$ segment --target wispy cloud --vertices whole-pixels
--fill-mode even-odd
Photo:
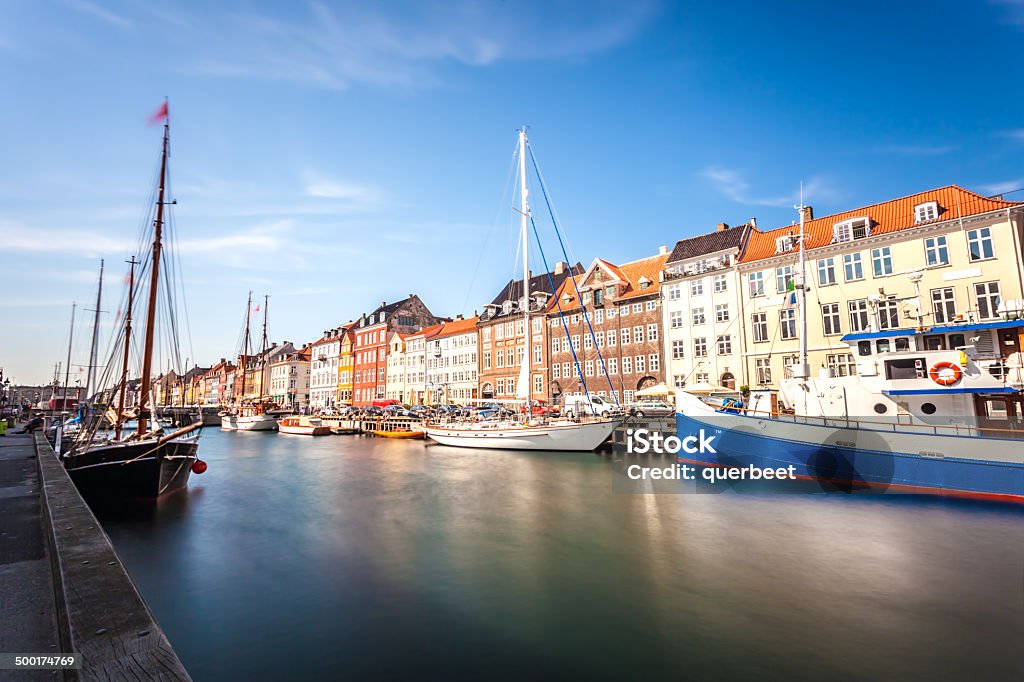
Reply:
[[[1013,140],[1018,141],[1024,142],[1024,128],[1019,129],[1012,129],[1003,131],[999,134],[1002,136]]]
[[[791,207],[800,200],[799,185],[793,192],[773,196],[752,192],[750,184],[742,173],[733,169],[713,166],[700,171],[699,175],[709,181],[714,189],[731,200],[739,204],[778,207]],[[839,195],[833,184],[820,177],[811,177],[803,182],[804,198],[808,201],[832,201]]]
[[[1024,178],[1020,178],[999,182],[989,184],[979,185],[978,188],[981,192],[987,195],[991,195],[1004,194],[1017,191],[1024,189]]]
[[[365,204],[375,203],[381,198],[381,192],[375,188],[366,185],[358,184],[343,180],[314,176],[307,173],[307,180],[305,185],[304,194],[309,197],[329,199],[336,199]]]
[[[93,17],[116,27],[127,30],[133,27],[132,21],[106,8],[102,7],[87,0],[65,0],[66,4],[73,9],[82,13],[87,14]]]
[[[1003,22],[1007,24],[1024,28],[1024,0],[990,0],[991,4],[1003,9],[1002,18]]]
[[[380,5],[349,1],[331,4],[311,2],[303,18],[284,19],[252,11],[225,13],[211,12],[201,18],[179,15],[175,20],[178,38],[189,41],[188,70],[206,75],[287,81],[331,89],[345,89],[355,84],[413,87],[431,86],[439,83],[438,67],[449,62],[477,68],[505,60],[581,58],[621,45],[635,36],[656,15],[660,2],[649,0],[622,3],[600,0],[581,5],[563,0],[548,3],[541,18],[520,3],[483,3],[467,0],[456,2],[438,0],[405,4],[400,12],[383,13]]]
[[[877,153],[888,154],[907,156],[935,156],[947,154],[957,149],[956,145],[902,144],[895,144],[891,145],[882,145],[874,148]]]

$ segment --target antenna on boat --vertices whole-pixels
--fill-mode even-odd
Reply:
[[[800,203],[796,208],[799,214],[799,269],[795,285],[797,300],[799,327],[799,363],[792,368],[793,377],[799,379],[807,379],[810,374],[808,359],[806,299],[806,277],[805,226],[806,206],[804,205],[803,182],[800,182]]]

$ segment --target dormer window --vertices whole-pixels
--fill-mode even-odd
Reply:
[[[793,235],[787,235],[776,239],[776,254],[784,253],[792,249],[795,242],[795,239]]]
[[[937,202],[936,201],[919,204],[915,207],[915,223],[921,223],[931,221],[937,219],[939,211]]]
[[[652,284],[652,280],[651,280],[645,276],[638,280],[639,287],[641,290],[645,290],[649,288]]]
[[[867,217],[854,218],[834,224],[833,229],[834,234],[833,243],[839,243],[846,242],[867,237],[871,235],[871,220]]]

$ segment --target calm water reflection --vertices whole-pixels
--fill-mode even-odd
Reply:
[[[780,495],[613,495],[610,456],[484,452],[351,437],[308,437],[210,430],[202,436],[201,455],[211,466],[187,492],[149,514],[104,514],[104,527],[184,663],[196,680],[236,680],[437,676],[643,678],[839,678],[1023,679],[1019,640],[1024,628],[1024,512],[1018,509],[911,498]]]

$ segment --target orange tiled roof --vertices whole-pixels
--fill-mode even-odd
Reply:
[[[833,224],[852,218],[865,217],[871,218],[871,234],[880,234],[913,228],[928,223],[915,223],[915,206],[934,201],[939,205],[939,214],[934,223],[1016,206],[1023,206],[1024,202],[1007,201],[988,198],[955,185],[950,185],[871,205],[805,221],[806,249],[820,248],[833,243]],[[744,263],[766,259],[776,255],[776,238],[790,234],[797,235],[799,230],[798,225],[789,225],[767,231],[751,229],[748,241],[740,262]],[[799,248],[795,245],[788,253],[795,253]]]
[[[625,292],[615,300],[620,300],[649,295],[658,291],[660,286],[660,272],[664,270],[668,257],[668,253],[655,256],[623,264],[618,268],[627,284]],[[646,289],[641,289],[639,282],[645,278],[651,282]]]
[[[411,337],[414,336],[426,338],[431,338],[439,334],[443,328],[445,323],[442,323],[426,327],[419,331],[408,335]]]
[[[575,289],[581,284],[582,275],[567,277],[559,287],[555,296],[550,299],[545,313],[552,313],[558,311],[558,304],[560,304],[563,311],[572,309],[578,306],[578,302]],[[568,295],[568,302],[564,299]],[[575,280],[575,287],[573,283]]]
[[[470,332],[476,329],[478,318],[475,316],[471,318],[460,320],[456,320],[442,324],[442,329],[438,334],[439,337],[445,337],[457,334]]]

